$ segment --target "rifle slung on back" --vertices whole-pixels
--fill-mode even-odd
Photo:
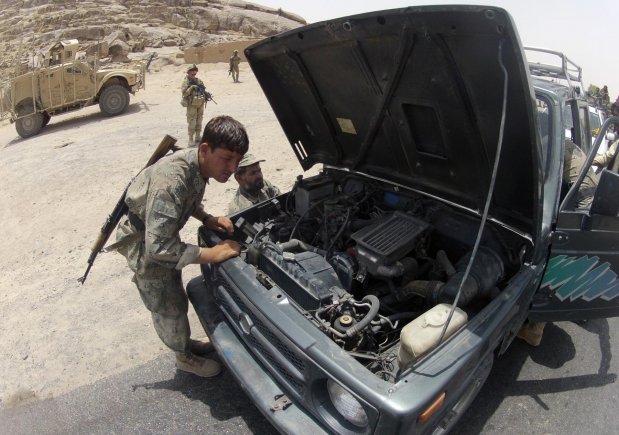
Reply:
[[[83,285],[97,256],[103,249],[112,233],[124,215],[128,213],[128,208],[125,202],[126,195],[129,188],[135,177],[133,177],[123,192],[120,198],[116,204],[113,210],[109,215],[101,228],[98,236],[94,243],[89,257],[87,262],[88,264],[84,275],[77,280]],[[155,150],[142,170],[152,165],[165,156],[171,150],[173,152],[179,149],[174,145],[178,140],[169,135],[166,135]]]

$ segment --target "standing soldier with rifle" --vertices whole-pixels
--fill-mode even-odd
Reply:
[[[220,263],[241,253],[239,244],[232,240],[224,240],[211,248],[204,248],[181,241],[180,232],[190,217],[196,218],[209,228],[229,235],[233,233],[233,225],[229,218],[212,216],[204,210],[202,203],[206,185],[211,178],[224,184],[236,170],[241,159],[248,149],[249,140],[242,124],[228,116],[219,116],[210,120],[206,126],[199,147],[183,149],[163,158],[140,172],[125,191],[123,201],[127,211],[126,217],[121,220],[116,232],[117,242],[107,250],[115,249],[126,257],[128,265],[134,273],[133,280],[139,291],[142,301],[151,314],[155,330],[162,341],[176,353],[176,365],[178,369],[203,377],[216,376],[221,370],[219,363],[203,356],[213,350],[210,341],[197,341],[190,338],[190,327],[187,315],[188,301],[182,280],[181,269],[189,264]],[[89,258],[89,269],[92,264]]]
[[[202,130],[202,123],[205,105],[208,99],[204,84],[200,79],[196,77],[198,70],[197,66],[194,64],[187,68],[185,77],[183,80],[181,87],[182,96],[181,105],[186,108],[186,114],[188,125],[188,135],[189,137],[188,146],[198,146]]]
[[[239,55],[238,54],[238,50],[234,50],[233,52],[233,56],[230,57],[229,62],[229,77],[231,73],[232,75],[233,81],[236,83],[240,82],[239,81],[239,65],[241,61],[241,59]]]

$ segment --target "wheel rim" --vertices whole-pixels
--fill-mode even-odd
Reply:
[[[42,129],[43,125],[43,116],[40,112],[17,119],[16,128],[19,134],[24,138],[32,136],[38,133]]]
[[[23,117],[22,125],[24,129],[28,131],[32,131],[34,127],[35,123],[34,122],[34,118],[33,116],[29,116],[24,118]]]
[[[122,98],[119,92],[114,92],[109,95],[107,102],[108,107],[113,111],[117,111],[121,108],[123,99]]]

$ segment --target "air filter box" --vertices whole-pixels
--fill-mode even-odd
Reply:
[[[410,215],[400,212],[395,213],[375,224],[364,228],[351,236],[357,244],[355,248],[359,265],[367,269],[371,274],[375,274],[379,266],[385,265],[389,266],[399,260],[414,248],[419,238],[429,227],[427,223]]]

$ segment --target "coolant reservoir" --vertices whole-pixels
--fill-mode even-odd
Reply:
[[[426,312],[409,323],[401,330],[400,337],[400,347],[398,355],[398,362],[400,369],[404,369],[436,346],[443,328],[447,320],[452,306],[448,304],[439,304]],[[456,307],[451,320],[445,334],[444,341],[464,325],[467,321],[467,313]]]

